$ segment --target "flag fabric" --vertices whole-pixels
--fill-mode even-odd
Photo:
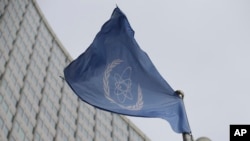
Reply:
[[[77,96],[82,100],[100,109],[120,114],[139,117],[161,118],[167,120],[170,124],[173,130],[178,133],[191,133],[188,122],[184,105],[182,100],[162,77],[157,70],[146,53],[141,49],[134,38],[134,32],[129,23],[124,13],[117,7],[113,11],[111,18],[104,24],[92,43],[85,52],[67,66],[64,70],[65,79]]]

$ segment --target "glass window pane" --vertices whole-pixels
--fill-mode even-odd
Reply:
[[[1,94],[0,95],[0,105],[1,103],[3,98]]]
[[[7,113],[8,111],[8,106],[4,100],[2,104],[2,105],[5,112]]]
[[[5,126],[4,124],[3,129],[5,136],[9,135],[8,134],[8,129],[6,125]]]
[[[1,129],[3,125],[3,121],[1,117],[0,118],[0,129]]]
[[[19,132],[19,136],[20,140],[24,140],[24,136],[25,136],[24,132],[22,128],[20,128]]]

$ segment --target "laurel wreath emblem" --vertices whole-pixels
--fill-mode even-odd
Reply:
[[[140,85],[138,85],[138,95],[137,102],[133,105],[126,106],[121,104],[117,102],[113,99],[111,98],[110,93],[109,84],[109,80],[110,74],[114,68],[118,65],[123,62],[123,61],[119,59],[116,59],[109,64],[108,65],[105,70],[104,73],[103,81],[103,85],[105,96],[111,103],[114,103],[120,107],[124,109],[136,111],[136,110],[140,110],[143,106],[143,98],[142,91]]]

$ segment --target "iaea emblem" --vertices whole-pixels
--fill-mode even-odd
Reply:
[[[126,105],[127,101],[131,101],[134,100],[133,92],[132,88],[131,88],[133,84],[131,78],[132,69],[130,66],[126,67],[120,72],[113,72],[114,69],[124,61],[119,59],[118,59],[114,59],[110,64],[108,64],[104,72],[103,81],[103,85],[105,97],[112,103],[113,103],[124,109],[131,110],[138,110],[142,109],[143,105],[143,96],[141,88],[139,84],[138,83],[137,90],[137,101],[130,105]],[[111,81],[115,84],[110,84],[110,79],[109,81],[111,74],[114,78],[114,81]],[[110,89],[110,85],[111,85],[115,88],[114,89],[111,93]],[[112,96],[111,94],[112,92]]]

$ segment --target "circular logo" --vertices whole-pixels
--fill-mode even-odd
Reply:
[[[131,77],[132,69],[130,66],[127,67],[120,72],[113,72],[114,69],[124,61],[122,60],[118,59],[114,59],[110,64],[108,64],[104,72],[103,83],[104,92],[106,99],[108,99],[110,102],[115,104],[124,109],[131,110],[138,110],[142,109],[143,105],[143,96],[141,88],[139,84],[138,83],[137,90],[137,101],[134,103],[130,105],[126,105],[127,101],[132,100],[134,99],[133,94],[132,85],[132,81],[130,77]],[[111,86],[114,86],[114,88],[113,94],[115,94],[111,96],[110,91],[110,83],[109,79],[111,75],[111,73],[115,75],[113,75],[114,79],[114,84]],[[114,97],[115,95],[116,97],[116,98]]]

